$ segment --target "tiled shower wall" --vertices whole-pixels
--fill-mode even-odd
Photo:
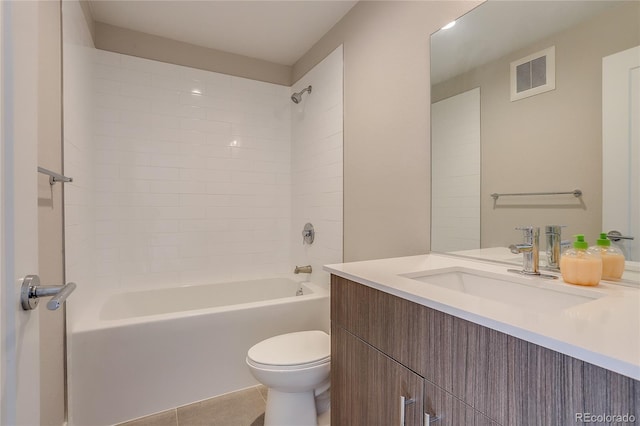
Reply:
[[[76,282],[78,286],[74,293],[74,298],[78,303],[70,299],[67,308],[68,312],[79,309],[94,296],[92,289],[95,282],[95,248],[94,157],[95,152],[92,125],[92,76],[93,72],[92,55],[96,52],[86,20],[79,2],[73,1],[66,1],[61,4],[64,17],[63,42],[63,123],[64,174],[73,178],[73,182],[64,184],[65,270],[66,281]]]
[[[173,286],[177,283],[202,283],[287,272],[289,260],[288,233],[290,218],[290,124],[288,88],[101,51],[96,51],[94,90],[95,107],[96,217],[96,272],[103,285],[117,282],[122,289],[134,286]]]
[[[480,138],[480,89],[476,88],[435,103],[432,107],[432,201],[431,250],[445,252],[480,248],[480,159],[481,155]]]
[[[323,265],[342,262],[343,225],[343,50],[340,46],[299,80],[292,88],[295,93],[310,85],[313,92],[303,94],[302,103],[292,105],[292,237],[291,244],[293,261],[298,265],[312,264],[314,279],[318,282],[329,282],[329,274],[321,270]],[[316,233],[314,242],[311,246],[302,243],[302,231],[306,222],[312,223]]]
[[[79,289],[75,298],[78,302],[120,291],[290,274],[296,261],[313,263],[319,275],[322,264],[342,261],[342,53],[341,48],[324,61],[324,71],[317,71],[317,90],[301,104],[313,100],[301,114],[290,100],[291,88],[92,49],[89,53],[93,64],[89,106],[78,103],[65,105],[65,126],[75,126],[76,116],[91,124],[86,144],[80,151],[71,146],[66,154],[67,168],[85,169],[68,188],[66,202],[75,218],[67,219],[67,258],[68,266],[68,281],[87,264],[93,277],[78,277]],[[299,235],[302,228],[292,223],[292,214],[317,226],[318,235],[313,253],[301,245],[301,236],[294,239],[297,248],[291,249],[292,234]],[[82,311],[84,303],[73,303],[70,313]],[[70,92],[84,90],[70,80]],[[292,209],[292,197],[303,206]],[[73,139],[65,137],[65,144],[73,145]],[[93,119],[83,118],[92,110]],[[297,182],[292,188],[292,173]]]

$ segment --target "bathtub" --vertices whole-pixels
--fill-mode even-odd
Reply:
[[[70,426],[115,424],[166,410],[258,384],[244,363],[247,350],[261,340],[282,333],[315,329],[329,331],[329,287],[308,283],[299,283],[287,278],[257,280],[132,292],[112,295],[93,311],[85,321],[72,327],[68,337],[68,386],[69,422]],[[303,294],[295,296],[300,288]]]

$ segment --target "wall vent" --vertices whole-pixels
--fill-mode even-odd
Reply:
[[[555,89],[555,45],[544,50],[520,59],[511,63],[511,102]]]

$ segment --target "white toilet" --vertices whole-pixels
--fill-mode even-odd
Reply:
[[[268,395],[264,422],[264,426],[317,426],[317,416],[323,411],[328,409],[327,398],[329,386],[330,360],[331,343],[329,334],[316,330],[291,333],[275,336],[258,343],[249,349],[246,361],[253,376],[268,388]],[[316,408],[316,397],[318,397],[318,408]]]

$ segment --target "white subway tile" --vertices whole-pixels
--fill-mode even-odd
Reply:
[[[193,80],[206,83],[208,87],[213,87],[217,88],[230,87],[231,83],[232,77],[228,75],[192,68],[186,67],[182,67],[181,72],[182,77],[188,80]]]
[[[179,92],[167,89],[141,85],[137,84],[122,82],[119,87],[118,93],[123,96],[145,99],[152,101],[161,101],[177,103],[179,100]]]
[[[140,206],[175,206],[179,204],[179,195],[175,194],[151,193],[140,193],[136,194],[120,194],[121,202],[122,205]]]
[[[124,179],[167,180],[175,180],[179,179],[180,172],[177,168],[161,167],[131,166],[123,166],[125,165],[119,167],[119,176]]]
[[[181,92],[190,93],[192,88],[187,79],[182,78],[178,75],[174,76],[169,76],[156,74],[152,74],[150,80],[150,84],[154,87],[166,89],[170,89],[175,92]]]
[[[208,119],[208,113],[206,108],[196,106],[184,105],[183,106],[179,106],[179,110],[177,115],[181,117],[186,117],[190,118],[203,120]]]
[[[165,180],[163,181],[155,180],[150,183],[150,193],[171,194],[202,194],[206,193],[206,183],[202,182],[193,182],[174,180]]]
[[[206,133],[216,134],[231,135],[232,126],[230,123],[213,121],[205,120],[201,120],[186,118],[182,118],[181,123],[182,129],[196,131]]]
[[[228,282],[232,280],[231,272],[226,270],[228,265],[224,256],[219,256],[213,257],[209,256],[207,259],[207,263],[202,269],[186,270],[181,271],[180,279],[182,283],[192,285],[201,285],[219,282]]]
[[[92,70],[93,74],[93,79],[98,79],[116,81],[120,81],[121,68],[117,64],[95,63]]]
[[[146,86],[150,85],[151,80],[152,76],[151,73],[132,69],[120,68],[119,71],[119,80],[124,83],[130,83],[135,84],[141,86]]]
[[[212,121],[216,121],[232,123],[241,123],[244,118],[242,113],[225,108],[219,107],[211,107],[207,108],[201,108],[206,111],[205,119]]]
[[[270,185],[276,183],[276,179],[275,174],[271,173],[260,173],[244,171],[234,171],[232,174],[232,182],[240,184],[265,184]]]
[[[179,206],[172,206],[170,207],[158,207],[156,211],[157,215],[157,219],[204,219],[206,216],[206,209],[201,207],[191,207],[187,209],[183,207]]]
[[[223,231],[228,229],[228,222],[224,220],[202,219],[195,220],[181,221],[180,228],[181,232],[192,233],[197,233],[217,231]],[[197,236],[202,236],[202,234],[198,234],[190,236],[190,243]]]
[[[231,206],[231,196],[227,195],[205,194],[180,194],[179,197],[180,198],[179,205],[187,207],[192,206],[210,207],[217,206]]]
[[[94,112],[94,118],[96,122],[120,122],[120,111],[115,109],[101,108],[96,108]]]
[[[156,259],[173,259],[178,257],[178,246],[153,246],[149,248],[149,252],[151,256],[152,261]]]
[[[208,108],[221,108],[226,109],[230,108],[231,102],[231,94],[222,91],[215,96],[197,95],[190,93],[180,93],[180,104]]]
[[[190,155],[153,154],[152,154],[151,153],[150,165],[156,167],[182,168],[185,169],[203,169],[206,165],[206,160],[201,157]]]
[[[69,189],[69,218],[68,235],[74,237],[73,223],[94,220],[90,244],[101,249],[100,275],[113,274],[112,279],[101,281],[108,286],[174,286],[182,282],[204,282],[202,275],[191,271],[207,271],[211,278],[255,277],[290,272],[292,257],[312,256],[309,262],[320,266],[324,259],[340,259],[342,188],[342,136],[341,105],[333,105],[341,95],[341,61],[335,60],[338,51],[330,55],[329,67],[324,61],[307,75],[323,89],[306,99],[309,110],[302,120],[295,120],[289,98],[290,88],[110,53],[96,60],[101,67],[94,79],[96,95],[92,101],[97,108],[94,122],[118,124],[94,127],[82,121],[68,132],[68,162],[83,167],[86,154],[95,157],[95,167],[84,168],[78,176],[96,172],[93,185],[99,192],[91,195],[86,188]],[[319,245],[303,253],[290,223],[299,213],[318,224]],[[293,208],[292,195],[305,193],[294,200],[307,205]],[[74,255],[88,258],[96,255],[77,251]],[[69,265],[76,265],[79,274],[81,263],[69,258]],[[82,100],[73,100],[74,108],[82,109]],[[81,210],[83,203],[93,203],[88,212]],[[200,96],[189,93],[194,87],[201,90]],[[94,134],[93,140],[84,137],[87,131]],[[84,234],[76,232],[79,241]]]
[[[151,107],[151,103],[149,100],[119,95],[111,93],[97,93],[95,96],[96,102],[96,106],[100,107],[123,110],[130,111],[150,111]]]
[[[116,80],[110,80],[102,78],[95,78],[93,82],[93,89],[95,93],[107,93],[115,95],[120,93],[120,82]]]
[[[179,220],[163,220],[159,219],[157,220],[151,220],[143,222],[139,225],[151,233],[168,232],[178,232],[180,228],[180,224]]]
[[[149,243],[151,247],[177,247],[183,240],[182,234],[175,232],[177,233],[156,233],[152,234]]]
[[[231,158],[232,154],[231,148],[227,146],[214,144],[200,145],[195,151],[197,154],[207,158],[218,158],[222,159],[227,158]],[[207,159],[207,168],[209,168],[209,162]]]
[[[180,170],[180,179],[188,181],[211,182],[219,182],[217,183],[231,182],[231,172],[226,170],[207,169],[193,168],[186,169]]]
[[[198,258],[204,258],[206,259],[205,255],[207,255],[207,248],[205,244],[205,246],[201,246],[197,244],[191,244],[187,245],[178,247],[179,257],[183,259],[187,258],[191,259]],[[205,261],[205,263],[197,266],[200,268],[207,266]],[[183,271],[186,265],[187,261],[183,266]]]
[[[232,134],[235,136],[240,136],[269,139],[280,139],[288,137],[289,133],[289,129],[285,126],[269,127],[255,125],[233,124]]]

